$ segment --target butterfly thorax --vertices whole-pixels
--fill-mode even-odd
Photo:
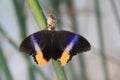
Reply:
[[[55,29],[57,21],[55,17],[53,15],[49,14],[47,20],[47,30],[51,31],[55,31]]]

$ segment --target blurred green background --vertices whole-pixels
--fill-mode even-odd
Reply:
[[[90,51],[74,56],[70,62],[64,66],[65,73],[67,77],[67,80],[120,80],[120,48],[120,7],[120,1],[118,0],[38,0],[39,3],[46,17],[48,13],[48,12],[52,12],[57,18],[58,19],[57,30],[66,30],[81,34],[83,36],[91,43],[92,47]],[[22,54],[24,53],[19,52],[19,46],[23,39],[27,36],[35,32],[40,30],[30,10],[30,9],[25,0],[1,0],[0,3],[0,80],[58,80],[52,64],[52,61],[49,61],[49,63],[43,67],[39,67],[38,65],[34,63],[33,59],[27,55]]]

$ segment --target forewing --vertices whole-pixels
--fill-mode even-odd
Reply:
[[[70,59],[69,60],[75,55],[78,53],[80,53],[90,50],[91,46],[90,44],[85,38],[78,34],[72,33],[74,32],[64,31],[59,31],[58,30],[57,35],[58,42],[62,50],[65,51],[65,49],[67,53],[70,54]]]
[[[50,31],[49,31],[43,30],[45,31],[40,31],[33,34],[24,39],[25,40],[21,43],[20,47],[20,51],[21,51],[25,53],[33,56],[35,61],[38,63],[37,58],[36,60],[36,55],[39,59],[40,57],[45,59],[47,61],[51,58],[48,50],[47,52],[48,52],[47,55],[47,57],[43,54],[46,54],[46,53],[43,53],[43,51],[46,47],[46,45],[50,43],[49,39],[51,38],[50,33]],[[39,53],[42,55],[37,56],[38,54]]]

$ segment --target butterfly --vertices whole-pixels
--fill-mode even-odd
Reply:
[[[55,21],[56,21],[54,17],[50,15],[47,22],[48,28],[48,30],[42,30],[32,34],[23,40],[23,41],[20,46],[20,51],[25,52],[27,54],[31,55],[36,63],[40,65],[41,66],[45,66],[43,65],[47,64],[50,59],[58,60],[60,61],[62,66],[63,66],[71,60],[73,56],[79,53],[80,53],[90,50],[91,46],[90,44],[85,38],[78,34],[68,31],[63,30],[59,31],[55,31],[55,27],[56,23]]]

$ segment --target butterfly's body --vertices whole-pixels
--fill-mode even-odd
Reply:
[[[53,20],[49,19],[48,24],[49,22],[48,26],[48,30],[45,30],[39,31],[29,36],[24,40],[20,46],[20,49],[21,51],[33,56],[34,59],[36,63],[37,63],[41,66],[45,65],[51,58],[57,60],[59,60],[60,61],[62,65],[64,65],[71,60],[72,57],[78,53],[82,53],[82,52],[90,50],[91,47],[90,44],[85,38],[78,34],[76,34],[72,32],[61,30],[63,31],[55,31],[55,26],[56,24],[55,20]],[[53,22],[54,24],[51,25],[51,22]]]

